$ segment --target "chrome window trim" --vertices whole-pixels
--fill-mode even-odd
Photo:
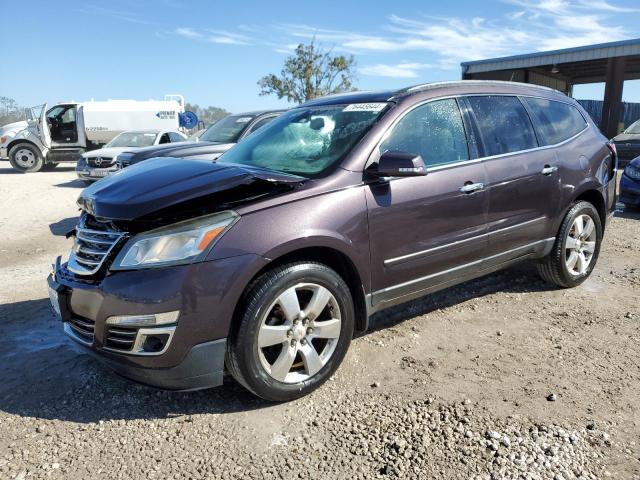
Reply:
[[[471,93],[467,94],[462,94],[448,95],[426,99],[412,106],[395,119],[385,132],[368,157],[364,170],[379,158],[379,149],[381,144],[386,140],[390,133],[403,118],[415,109],[420,107],[430,102],[449,99],[456,99],[475,96],[508,96],[522,98],[534,98],[566,104],[574,108],[576,108],[585,121],[585,126],[581,131],[559,143],[541,146],[533,148],[489,156],[485,156],[474,159],[468,159],[431,167],[427,166],[427,173],[434,171],[438,171],[495,159],[522,154],[559,147],[567,143],[572,141],[587,131],[592,124],[584,116],[576,106],[571,102],[558,99],[554,99],[538,95],[510,93]],[[524,105],[523,105],[529,117],[535,133],[535,126],[528,111]],[[396,181],[399,177],[390,179]],[[468,136],[467,138],[467,148],[468,146]]]
[[[405,255],[384,260],[383,264],[386,266],[390,266],[399,263],[418,257],[424,256],[441,250],[460,245],[485,238],[487,238],[507,232],[512,230],[543,221],[547,217],[542,216],[530,220],[506,227],[490,232],[488,232],[461,240],[423,250]]]

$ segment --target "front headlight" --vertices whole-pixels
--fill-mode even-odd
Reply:
[[[628,177],[633,179],[636,180],[640,180],[640,169],[633,165],[627,165],[625,168],[624,172]]]
[[[202,260],[213,246],[230,227],[238,220],[239,216],[234,211],[226,211],[178,223],[140,234],[131,238],[117,256],[111,268],[116,270],[143,268],[190,263]]]

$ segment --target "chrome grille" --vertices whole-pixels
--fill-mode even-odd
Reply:
[[[73,316],[65,325],[65,331],[74,338],[82,343],[89,345],[93,343],[94,338],[95,322],[92,320],[82,317],[77,317]]]
[[[87,160],[88,165],[92,167],[103,168],[110,167],[113,163],[113,158],[109,157],[88,157]]]
[[[105,339],[105,347],[114,350],[122,351],[126,352],[131,350],[134,344],[138,330],[137,328],[118,326],[115,326],[107,328]]]
[[[76,229],[75,241],[70,255],[67,267],[69,270],[78,275],[92,275],[98,271],[113,249],[123,237],[125,233],[107,229],[107,225],[96,221],[92,221],[92,228],[86,228],[86,214],[81,217],[78,227]]]

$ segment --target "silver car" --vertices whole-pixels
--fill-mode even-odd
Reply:
[[[117,167],[116,161],[119,154],[125,151],[134,151],[139,148],[171,143],[186,141],[186,136],[180,132],[175,130],[149,130],[133,131],[122,132],[102,148],[84,153],[78,161],[76,167],[76,172],[79,178],[88,183],[95,181],[108,175],[116,171]]]

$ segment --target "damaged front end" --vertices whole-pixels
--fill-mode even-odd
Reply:
[[[304,178],[266,170],[177,159],[161,159],[132,166],[85,189],[78,200],[82,213],[73,234],[75,241],[67,262],[57,261],[47,280],[51,301],[66,334],[120,374],[139,382],[166,389],[189,390],[222,385],[228,324],[246,279],[241,275],[266,264],[267,260],[252,252],[209,260],[211,248],[240,220],[236,207],[291,191],[303,182]]]
[[[197,262],[204,259],[215,244],[240,218],[233,208],[290,191],[306,179],[302,177],[262,169],[168,158],[132,166],[85,189],[77,201],[83,212],[74,233],[75,241],[66,267],[73,275],[88,279],[103,277],[107,271],[157,267]]]

